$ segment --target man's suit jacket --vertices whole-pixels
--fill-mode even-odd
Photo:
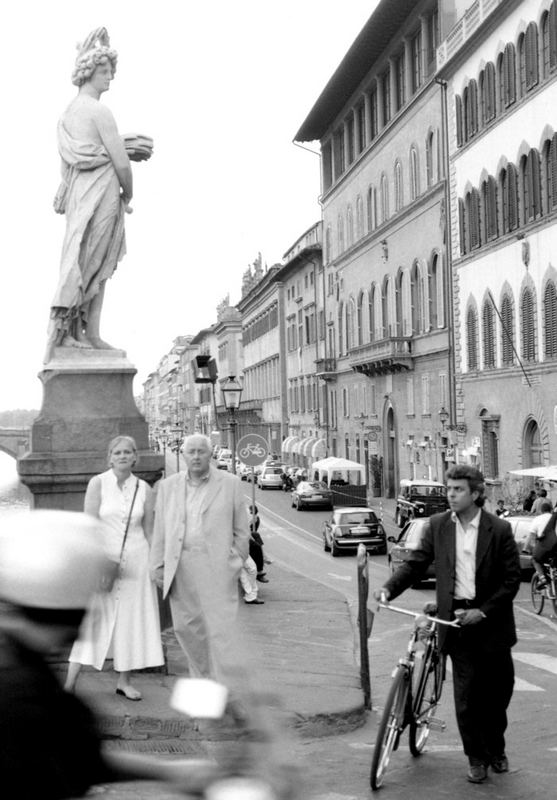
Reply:
[[[476,587],[475,606],[485,614],[485,619],[477,625],[468,627],[490,647],[510,647],[516,643],[516,633],[512,601],[520,586],[520,565],[518,551],[509,522],[481,510],[476,552]],[[451,511],[432,516],[425,528],[420,549],[416,550],[408,561],[401,565],[385,585],[393,598],[417,581],[430,563],[435,560],[438,613],[441,618],[447,620],[452,619],[456,571],[456,523],[451,520]],[[447,628],[440,625],[439,633],[441,648],[445,643]]]
[[[202,507],[202,532],[210,558],[215,581],[225,585],[230,581],[230,575],[238,572],[248,555],[249,527],[245,500],[240,480],[230,473],[210,467],[210,477],[205,498]],[[186,472],[180,472],[160,482],[157,488],[154,526],[150,557],[151,575],[160,584],[162,580],[163,598],[168,594],[182,555],[186,530],[186,499],[187,487]]]

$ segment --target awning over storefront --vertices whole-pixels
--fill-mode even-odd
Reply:
[[[312,447],[310,455],[312,459],[321,459],[325,458],[326,454],[326,440],[321,438],[316,440]]]
[[[300,447],[303,440],[300,440],[297,436],[296,438],[292,445],[290,453],[296,454],[300,452]]]
[[[302,439],[300,443],[299,450],[300,455],[311,457],[311,449],[318,439],[315,437],[307,437]]]
[[[299,442],[299,437],[295,436],[288,436],[282,443],[281,448],[281,452],[286,453],[290,453],[297,452],[297,450],[293,450],[293,446]]]

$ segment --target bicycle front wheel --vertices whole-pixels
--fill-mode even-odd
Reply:
[[[531,581],[531,597],[534,610],[539,615],[542,613],[545,600],[545,590],[539,587],[540,577],[537,572],[534,572]]]
[[[405,716],[409,687],[409,676],[407,667],[399,663],[395,672],[378,730],[372,759],[370,779],[371,789],[378,790],[382,784],[389,762],[391,754],[398,745],[399,739],[405,725]]]
[[[443,660],[441,656],[431,654],[423,661],[417,683],[417,688],[414,694],[414,703],[409,728],[409,747],[413,756],[418,757],[423,750],[429,735],[431,722],[434,716],[441,695],[443,678]]]

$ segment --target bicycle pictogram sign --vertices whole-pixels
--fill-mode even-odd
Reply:
[[[248,466],[257,466],[264,463],[269,454],[269,450],[267,442],[263,437],[257,434],[245,434],[238,442],[236,451],[240,461]]]

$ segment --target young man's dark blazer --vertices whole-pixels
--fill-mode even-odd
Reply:
[[[520,586],[520,564],[517,546],[508,522],[482,510],[479,525],[476,554],[476,592],[474,605],[486,615],[481,623],[461,629],[473,635],[475,640],[488,649],[510,648],[517,642],[512,601]],[[456,526],[450,511],[432,516],[425,528],[421,547],[412,554],[411,558],[399,567],[385,585],[392,599],[417,581],[430,562],[435,561],[437,602],[439,616],[446,620],[454,619],[452,612],[454,596],[456,560]],[[440,644],[442,649],[446,643],[447,628],[440,626]]]

